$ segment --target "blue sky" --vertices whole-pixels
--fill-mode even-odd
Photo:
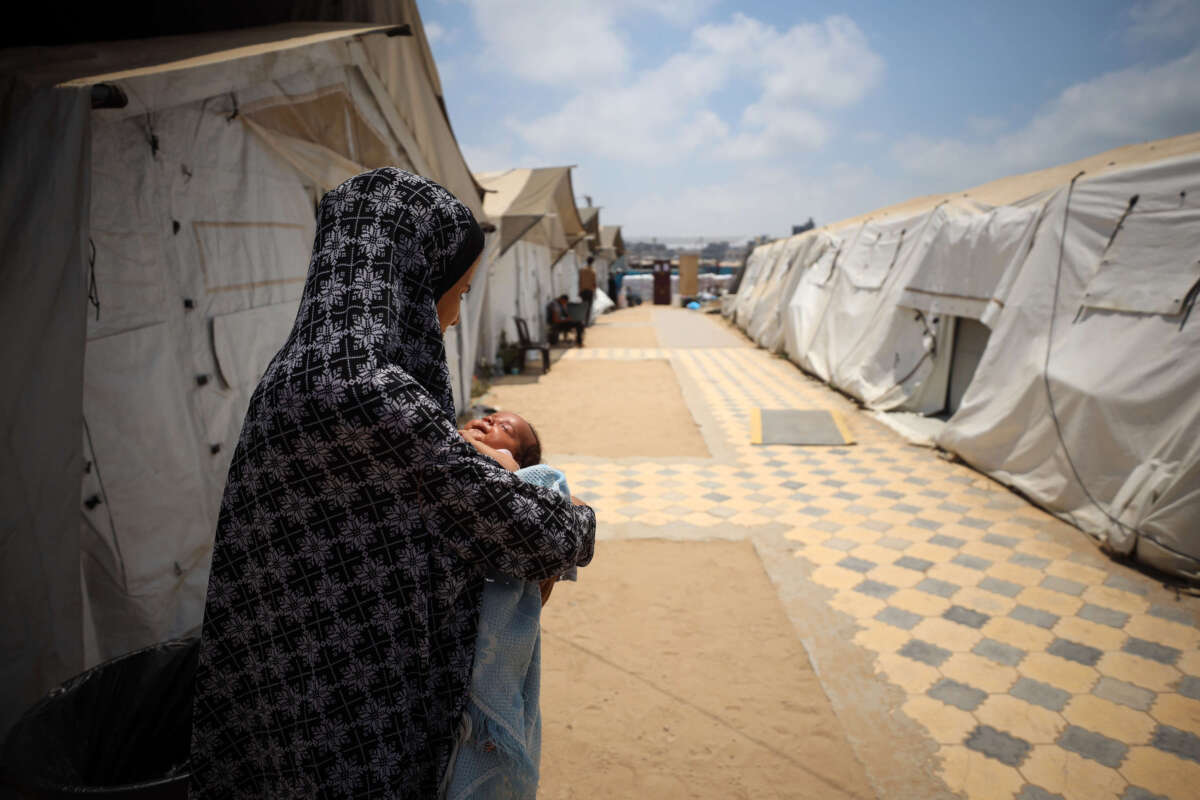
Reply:
[[[954,191],[1002,176],[1073,160],[1111,147],[1200,130],[1200,0],[944,2],[750,2],[617,0],[423,0],[420,9],[437,61],[453,126],[473,171],[573,163],[576,195],[590,194],[602,208],[602,222],[623,224],[626,237],[741,237],[763,233],[779,236],[811,215],[820,225],[921,194]]]

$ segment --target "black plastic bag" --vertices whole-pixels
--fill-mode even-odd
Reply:
[[[160,643],[119,657],[91,669],[57,687],[25,713],[6,736],[0,762],[3,783],[29,797],[64,797],[86,795],[113,798],[186,798],[194,681],[199,650],[197,637]]]

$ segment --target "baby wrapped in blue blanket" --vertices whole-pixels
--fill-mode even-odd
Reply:
[[[496,575],[488,578],[484,589],[468,705],[459,726],[459,737],[443,783],[443,796],[449,800],[469,798],[535,798],[538,781],[541,737],[540,698],[540,612],[556,579],[540,583]],[[515,474],[527,482],[551,488],[571,498],[564,473],[541,463],[540,443],[530,423],[512,412],[498,412],[480,420],[473,420],[461,432],[476,448],[510,468],[521,466]],[[574,580],[574,568],[564,577]]]

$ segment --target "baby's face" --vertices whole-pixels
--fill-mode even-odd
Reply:
[[[533,443],[533,433],[528,423],[520,416],[511,412],[497,412],[486,417],[468,422],[465,426],[465,430],[477,430],[482,434],[480,441],[491,448],[507,450],[516,456],[526,451]]]

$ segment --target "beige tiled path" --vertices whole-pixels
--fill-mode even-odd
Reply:
[[[879,797],[1063,798],[1135,800],[1200,797],[1200,602],[1101,555],[1085,536],[971,469],[910,445],[784,360],[750,347],[666,347],[567,350],[563,359],[669,359],[714,458],[601,461],[585,458],[560,461],[577,493],[594,504],[604,537],[751,538]],[[752,408],[834,408],[843,411],[858,444],[832,448],[750,445],[748,416]],[[604,317],[598,324],[621,324],[621,314],[638,314],[638,325],[653,319],[659,342],[680,341],[672,311],[637,309]],[[690,339],[700,321],[731,332],[719,319],[692,314],[686,321]]]

